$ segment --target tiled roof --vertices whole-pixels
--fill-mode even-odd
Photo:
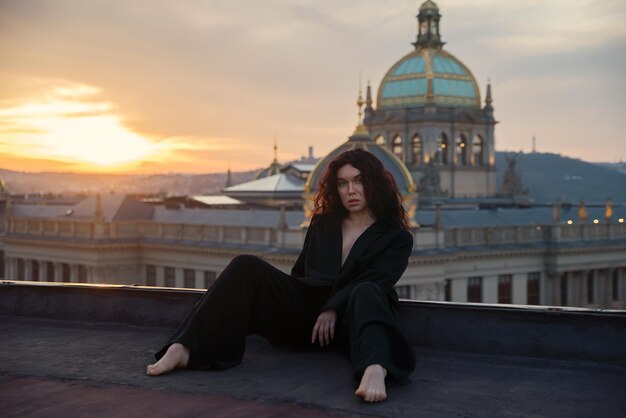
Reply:
[[[101,195],[101,202],[102,212],[105,221],[122,221],[145,220],[151,219],[154,208],[131,197],[123,195]],[[97,198],[94,196],[90,196],[71,208],[72,213],[67,217],[73,219],[93,219],[95,215],[96,203]]]
[[[303,192],[304,180],[298,178],[288,173],[281,173],[237,185],[224,189],[224,193],[235,192]]]
[[[240,205],[244,203],[239,200],[235,199],[228,196],[222,195],[193,195],[188,197],[189,199],[197,201],[203,204],[211,206],[213,205],[217,206],[224,205]]]

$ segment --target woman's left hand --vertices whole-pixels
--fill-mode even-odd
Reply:
[[[315,343],[318,339],[321,347],[325,345],[329,345],[334,336],[335,325],[337,316],[336,310],[329,309],[322,312],[318,317],[315,326],[313,327],[311,343]]]

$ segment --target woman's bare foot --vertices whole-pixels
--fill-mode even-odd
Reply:
[[[184,368],[187,366],[189,359],[189,349],[179,343],[173,343],[168,349],[163,357],[157,362],[148,366],[147,367],[146,373],[151,376],[156,376],[167,373],[176,368]]]
[[[374,364],[367,367],[364,373],[359,386],[355,393],[358,396],[367,402],[377,402],[384,401],[387,396],[386,394],[385,379],[387,372],[385,368],[378,364]]]

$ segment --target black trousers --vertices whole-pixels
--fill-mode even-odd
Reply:
[[[199,301],[171,339],[155,356],[159,360],[171,344],[179,342],[191,350],[188,368],[204,370],[221,370],[240,364],[244,355],[246,335],[257,334],[267,338],[274,344],[316,349],[310,342],[312,330],[322,307],[330,295],[331,287],[310,287],[255,256],[243,255],[235,257],[212,286]],[[346,310],[339,319],[332,346],[341,349],[351,360],[355,378],[360,379],[366,367],[372,364],[380,364],[387,369],[388,375],[400,381],[405,380],[415,367],[415,357],[398,324],[397,312],[377,285],[372,283],[364,283],[355,287],[351,294]]]

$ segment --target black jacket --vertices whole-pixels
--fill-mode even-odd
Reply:
[[[379,220],[366,229],[355,242],[343,266],[341,266],[342,248],[342,219],[332,214],[326,214],[313,218],[307,232],[303,248],[291,272],[292,276],[309,286],[328,286],[332,288],[331,296],[321,310],[334,309],[340,316],[343,312],[352,289],[361,282],[375,282],[394,302],[399,298],[393,288],[406,269],[413,245],[413,238],[410,233],[397,227],[390,226]]]

